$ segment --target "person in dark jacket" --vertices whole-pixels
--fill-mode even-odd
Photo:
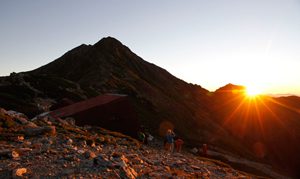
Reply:
[[[174,147],[174,139],[175,135],[173,131],[170,129],[169,128],[165,137],[165,142],[166,140],[165,146],[165,150],[171,152],[172,154]]]

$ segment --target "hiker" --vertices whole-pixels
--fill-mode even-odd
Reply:
[[[165,143],[165,150],[171,152],[171,153],[173,152],[174,144],[174,139],[175,135],[173,131],[170,129],[169,130],[168,128],[167,133],[165,137],[166,142]]]
[[[142,124],[139,128],[137,135],[139,140],[142,144],[147,144],[147,136],[145,130],[145,128]]]
[[[144,132],[143,130],[143,132],[145,135],[144,144],[147,145],[148,145],[148,141],[149,143],[148,139],[149,133],[148,132]]]
[[[145,133],[144,133],[141,131],[139,131],[138,134],[138,138],[141,143],[144,143],[145,141],[145,137],[146,139]]]
[[[207,144],[203,144],[202,148],[202,152],[203,156],[207,157],[207,152],[208,148],[207,150]]]
[[[146,134],[146,136],[147,144],[150,145],[154,138],[148,131]]]
[[[181,152],[182,146],[184,142],[181,138],[177,137],[176,136],[175,143],[176,152]]]

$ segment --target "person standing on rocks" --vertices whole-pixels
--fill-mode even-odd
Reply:
[[[169,128],[165,137],[166,141],[165,148],[165,150],[171,152],[171,153],[173,152],[174,144],[174,139],[175,135],[173,131],[170,129]]]
[[[207,144],[203,144],[202,147],[202,152],[203,156],[207,157],[208,155],[207,156],[207,151],[208,149]]]
[[[141,131],[138,131],[138,138],[141,143],[144,143],[145,141],[145,137],[146,139],[145,133]]]
[[[181,138],[177,137],[175,139],[175,144],[176,152],[181,152],[182,146],[184,142]]]

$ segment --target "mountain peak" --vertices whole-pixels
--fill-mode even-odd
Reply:
[[[229,84],[224,85],[226,86],[221,87],[214,92],[219,93],[224,93],[224,92],[228,93],[228,92],[230,93],[240,91],[244,91],[245,89],[245,87],[240,85],[237,85],[229,83]]]
[[[120,41],[113,37],[109,36],[107,37],[105,37],[103,38],[94,45],[95,46],[105,46],[114,47],[123,46],[123,45]]]
[[[245,87],[241,85],[231,84],[233,83],[228,83],[228,84],[223,87],[223,88],[234,89],[244,89]]]

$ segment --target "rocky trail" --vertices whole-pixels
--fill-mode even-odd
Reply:
[[[232,168],[228,165],[218,161],[199,157],[186,151],[179,153],[169,153],[163,150],[161,146],[152,144],[146,146],[141,144],[136,140],[130,137],[117,132],[114,132],[97,127],[77,127],[72,119],[55,119],[48,116],[38,117],[33,120],[29,120],[25,115],[9,111],[0,108],[0,178],[15,178],[19,177],[28,178],[90,178],[263,178],[239,171]]]

